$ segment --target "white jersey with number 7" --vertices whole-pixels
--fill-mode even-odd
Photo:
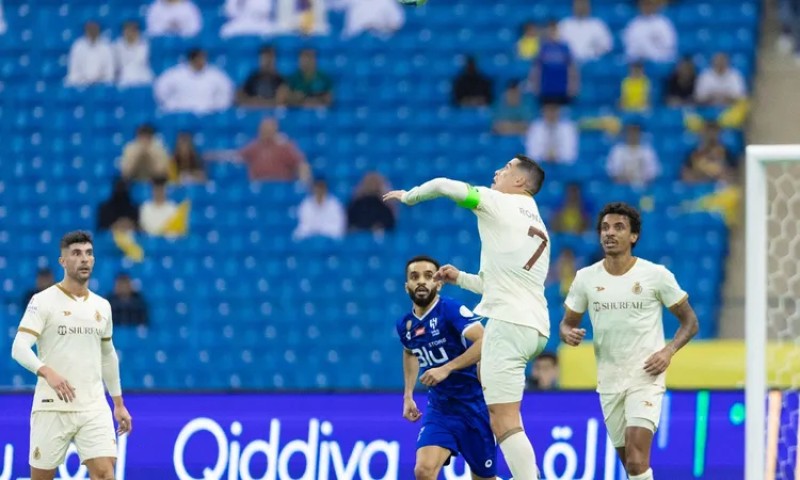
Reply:
[[[482,244],[479,275],[482,281],[482,299],[474,311],[478,314],[489,318],[532,327],[545,337],[550,337],[550,323],[544,291],[550,260],[549,238],[534,197],[518,194],[507,194],[484,187],[470,187],[475,189],[479,196],[478,205],[473,210],[478,219],[478,228]]]

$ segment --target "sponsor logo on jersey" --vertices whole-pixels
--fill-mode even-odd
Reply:
[[[596,286],[595,288],[597,292],[600,292],[605,290],[605,287],[600,286]]]
[[[593,310],[596,312],[614,310],[639,310],[644,308],[644,302],[640,301],[632,302],[634,301],[623,301],[621,302],[593,302]]]
[[[42,398],[41,403],[52,403],[55,401],[52,399],[43,399]]]
[[[37,447],[36,446],[33,452],[33,456],[34,460],[39,460],[41,457],[41,453],[39,448]]]
[[[57,328],[57,333],[62,336],[67,335],[92,335],[101,336],[103,331],[99,328],[91,327],[73,326],[59,325]]]
[[[419,326],[421,327],[417,327],[414,331],[414,337],[424,335],[425,331],[425,327],[423,326]]]
[[[641,294],[642,290],[643,290],[639,282],[636,282],[633,287],[632,290],[633,293],[637,295]]]
[[[63,311],[63,316],[66,317],[71,316],[71,311]]]
[[[654,406],[652,402],[648,401],[643,401],[644,406],[647,407],[652,407]]]
[[[474,314],[470,309],[463,305],[459,308],[459,312],[462,317],[464,317],[469,318],[474,316]]]

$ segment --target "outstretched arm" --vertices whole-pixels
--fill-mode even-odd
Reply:
[[[398,200],[407,205],[414,205],[421,202],[437,198],[444,197],[449,198],[463,206],[471,207],[470,200],[474,195],[475,199],[472,203],[477,203],[476,192],[467,184],[463,182],[440,177],[426,182],[407,191],[401,190],[392,191],[384,195],[384,201],[393,199]]]
[[[451,265],[448,264],[441,267],[434,276],[435,280],[457,285],[462,288],[478,294],[483,294],[483,285],[482,278],[478,275],[463,272]]]

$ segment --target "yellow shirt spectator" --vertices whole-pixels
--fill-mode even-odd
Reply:
[[[522,35],[517,43],[517,54],[520,59],[529,60],[536,58],[538,55],[540,47],[540,41],[536,25],[532,23],[526,23],[522,28]]]
[[[620,108],[625,111],[642,111],[648,109],[649,107],[651,85],[649,80],[645,74],[642,65],[638,63],[631,65],[629,75],[622,81],[620,101]]]

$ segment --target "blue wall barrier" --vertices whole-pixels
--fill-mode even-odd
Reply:
[[[225,393],[127,393],[125,401],[134,418],[132,435],[120,438],[117,480],[164,479],[193,480],[291,480],[412,479],[418,426],[401,418],[402,400],[400,394],[376,393],[321,394]],[[742,392],[669,392],[665,398],[661,425],[653,444],[653,466],[659,477],[674,479],[736,480],[743,478],[744,448],[744,401]],[[525,426],[534,443],[540,468],[547,480],[612,480],[625,479],[606,434],[597,396],[594,392],[560,392],[527,395],[523,403]],[[0,395],[0,451],[1,456],[0,480],[16,480],[28,477],[29,419],[31,395]],[[72,447],[66,465],[60,469],[57,479],[89,479]],[[460,457],[445,469],[441,478],[452,480],[470,478]],[[499,452],[500,478],[509,479],[508,471]],[[424,410],[424,395],[418,398],[418,405]]]

